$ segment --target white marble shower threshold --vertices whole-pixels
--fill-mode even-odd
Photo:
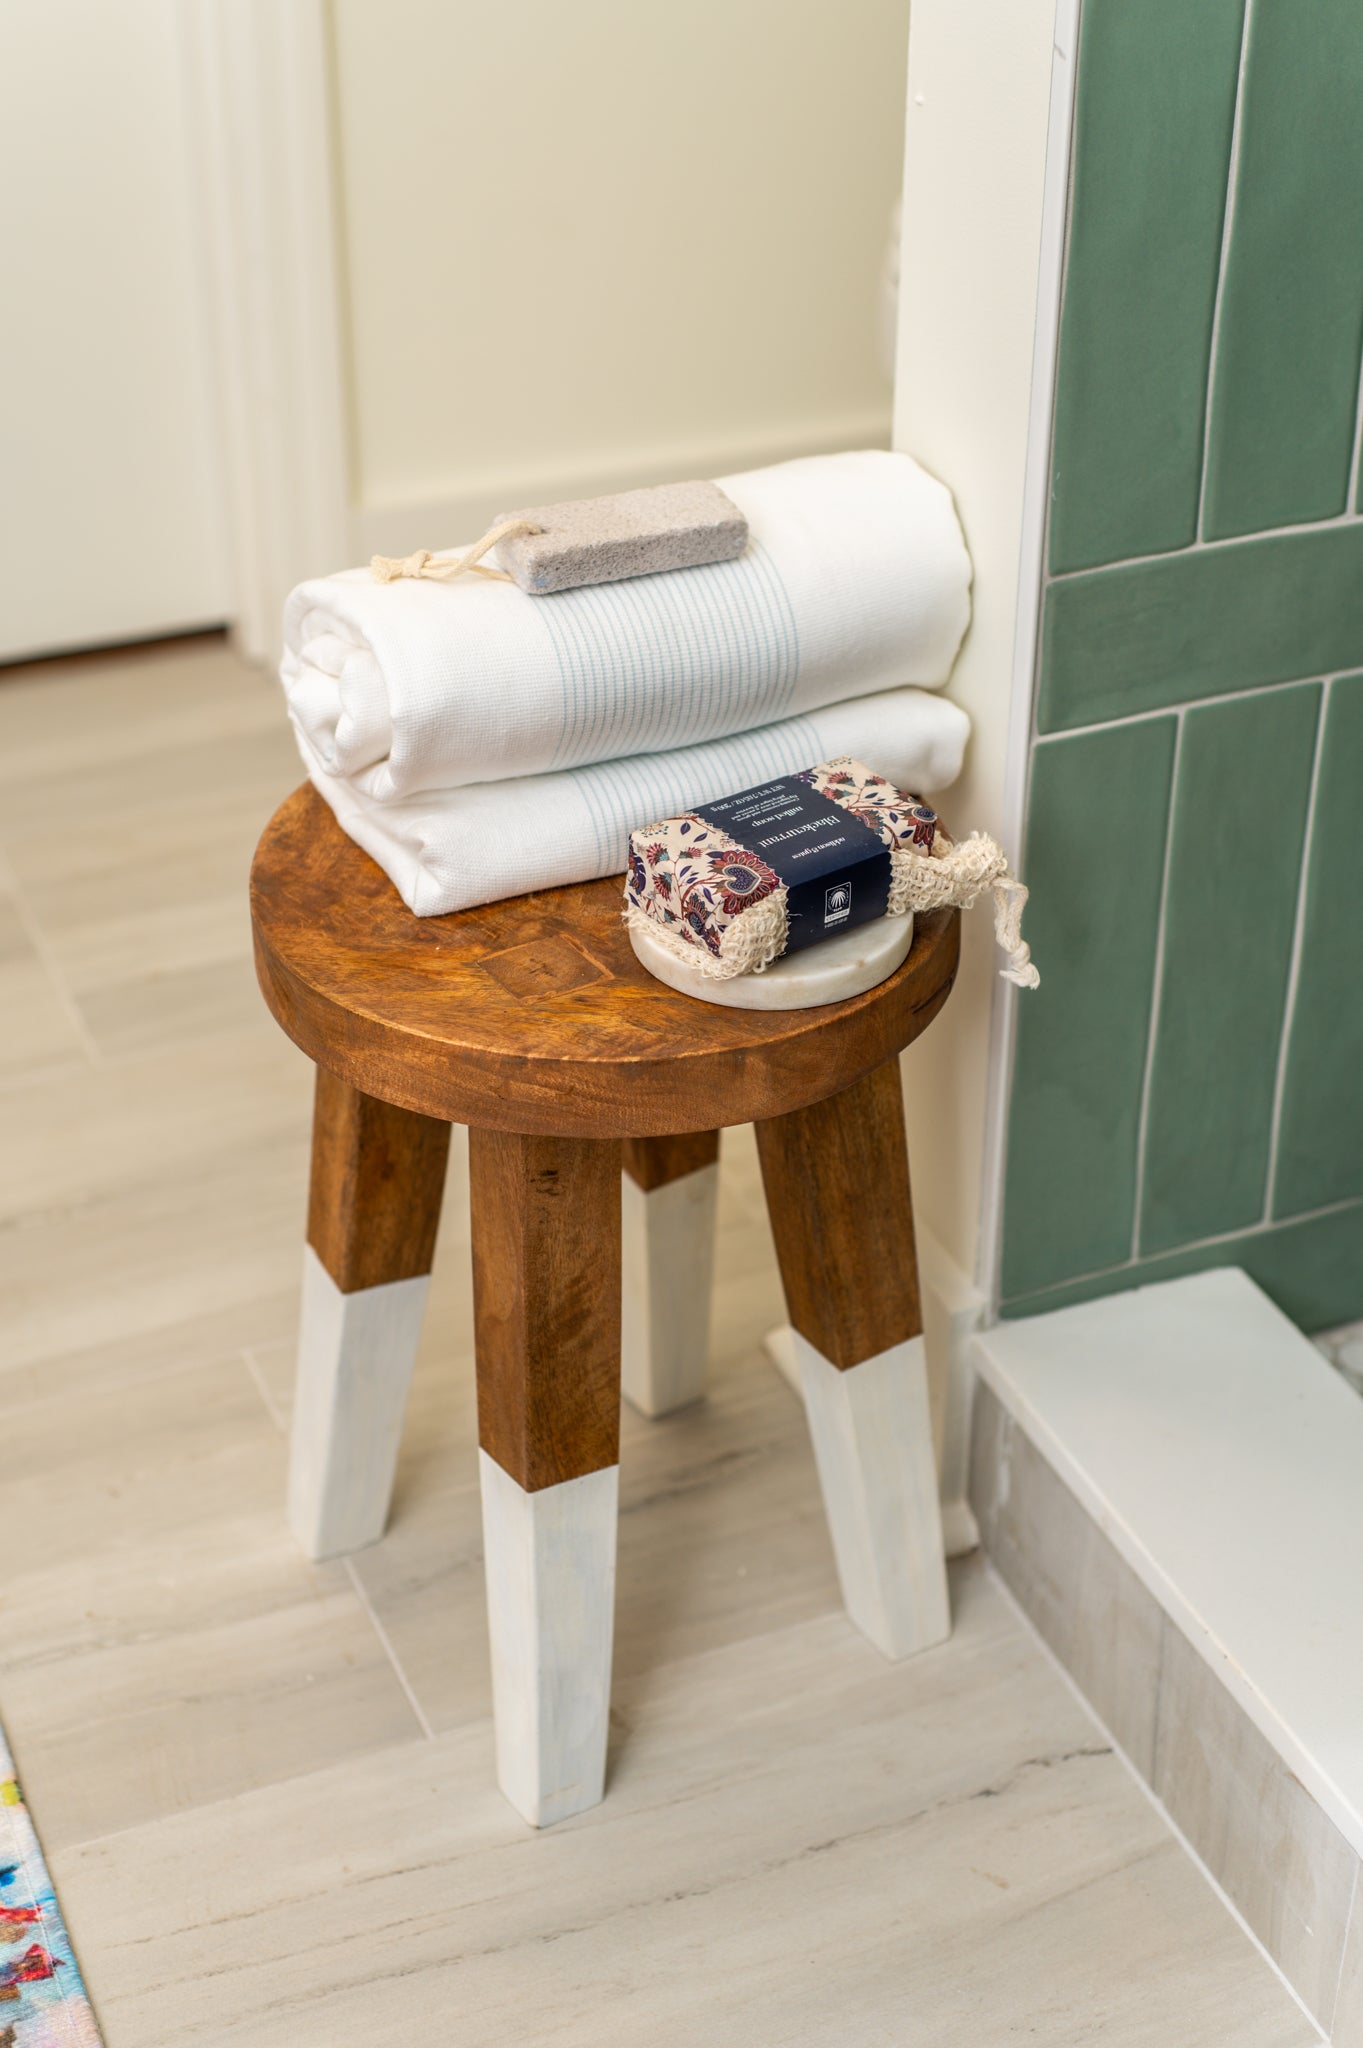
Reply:
[[[1363,1403],[1348,1382],[1241,1271],[1224,1268],[990,1329],[976,1340],[976,1366],[983,1380],[1358,1856],[1363,1852]]]

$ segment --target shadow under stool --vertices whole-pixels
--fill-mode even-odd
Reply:
[[[703,1391],[719,1128],[753,1121],[842,1594],[850,1617],[888,1657],[940,1642],[950,1630],[897,1055],[944,1005],[958,962],[959,912],[920,916],[906,963],[871,992],[814,1010],[761,1012],[711,1006],[667,990],[635,962],[622,921],[619,879],[566,887],[447,916],[417,919],[309,786],[283,803],[259,841],[250,889],[257,972],[272,1015],[318,1066],[289,1496],[291,1525],[309,1555],[332,1558],[378,1539],[385,1525],[433,1253],[452,1121],[468,1125],[480,1463],[499,1784],[525,1819],[542,1826],[595,1804],[603,1793],[612,1647],[622,1347],[622,1164],[625,1170],[624,1392],[647,1414],[663,1414]]]

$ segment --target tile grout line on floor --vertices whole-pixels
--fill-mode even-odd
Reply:
[[[248,1374],[263,1404],[271,1422],[281,1435],[287,1436],[287,1423],[276,1406],[256,1354],[256,1346],[248,1345],[242,1348],[240,1355]]]
[[[425,1740],[429,1743],[435,1739],[435,1732],[403,1667],[391,1638],[369,1596],[351,1556],[342,1560],[347,1577],[386,1655]]]
[[[352,1558],[348,1556],[340,1560],[352,1589],[390,1665],[425,1740],[434,1740],[434,1730],[398,1655],[394,1644],[369,1596]],[[287,1424],[275,1404],[252,1346],[245,1346],[239,1355],[273,1426],[287,1439]]]
[[[22,928],[61,1008],[65,1013],[91,1066],[98,1070],[104,1070],[106,1062],[44,934],[28,903],[5,848],[0,844],[0,884],[11,897]]]

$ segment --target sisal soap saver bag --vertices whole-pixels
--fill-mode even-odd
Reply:
[[[759,971],[793,950],[877,917],[970,904],[985,890],[994,896],[996,937],[1009,957],[1003,976],[1024,988],[1040,981],[1019,928],[1027,891],[1011,874],[1003,851],[985,834],[952,843],[933,810],[854,759],[846,755],[631,832],[624,919],[649,931],[690,967],[716,980]]]

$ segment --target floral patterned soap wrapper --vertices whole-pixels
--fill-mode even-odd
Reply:
[[[772,866],[694,811],[632,832],[623,917],[628,925],[642,925],[691,967],[711,979],[761,971],[784,953],[789,938],[788,889]],[[891,876],[885,915],[968,907],[984,892],[993,897],[995,937],[1008,958],[1001,977],[1020,987],[1037,988],[1040,979],[1019,925],[1029,891],[1012,875],[1005,852],[989,835],[977,832],[952,842],[934,811],[852,758],[844,755],[788,779],[807,782],[822,796],[852,812],[888,849]]]
[[[789,936],[787,886],[769,863],[712,822],[692,811],[632,832],[625,892],[627,922],[642,920],[682,958],[712,979],[760,970],[785,953]],[[941,829],[935,811],[849,756],[807,769],[789,780],[808,783],[821,796],[851,813],[877,836],[890,855],[891,874],[887,914],[901,914],[912,906],[907,897],[909,861],[931,857]]]

